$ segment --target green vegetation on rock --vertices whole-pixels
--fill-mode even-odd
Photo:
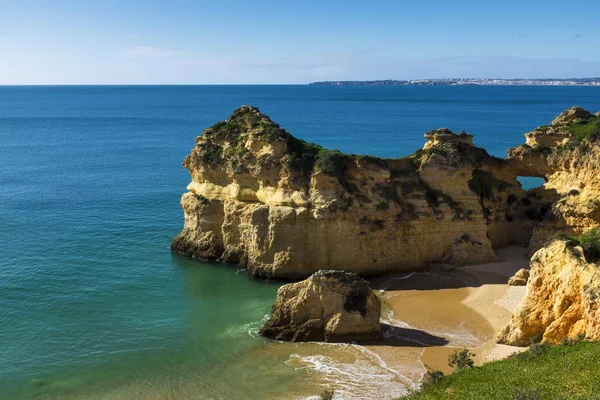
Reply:
[[[339,179],[343,179],[350,156],[339,151],[335,150],[322,150],[317,155],[314,166],[317,171],[320,171],[330,176],[336,177]]]
[[[555,153],[560,153],[566,150],[572,150],[590,142],[594,142],[600,139],[600,117],[596,116],[588,119],[578,119],[573,121],[558,128],[563,134],[567,134],[570,138],[566,144],[557,146],[551,150]]]
[[[309,177],[313,170],[316,159],[320,152],[325,151],[321,146],[298,139],[290,135],[288,141],[287,154],[283,159],[283,163],[292,171],[299,173],[300,177],[305,179]]]
[[[412,400],[446,399],[467,400],[486,400],[490,399],[501,400],[527,399],[531,400],[554,399],[600,399],[600,374],[597,369],[600,362],[600,342],[573,341],[562,345],[535,345],[525,352],[502,360],[488,363],[478,367],[464,369],[443,377],[437,376],[435,381],[423,386],[420,391],[412,393],[403,399]]]
[[[567,127],[573,135],[573,136],[570,142],[573,146],[577,146],[581,144],[585,141],[593,141],[600,138],[600,118],[591,118],[593,119],[577,121],[572,123]]]
[[[250,130],[254,131],[255,136],[267,141],[283,140],[288,138],[290,134],[279,126],[281,125],[274,122],[267,116],[261,113],[258,108],[249,106],[242,106],[234,111],[225,121],[218,122],[204,131],[203,135],[212,136],[219,139],[232,140],[236,140],[240,135]]]
[[[587,262],[595,263],[600,261],[600,228],[596,228],[589,231],[581,235],[577,236],[571,235],[565,236],[566,241],[567,239],[569,247],[580,246],[583,248],[584,255]]]

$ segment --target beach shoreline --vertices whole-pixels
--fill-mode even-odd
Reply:
[[[448,355],[459,348],[469,348],[474,355],[476,365],[505,358],[524,349],[518,347],[496,344],[495,339],[496,335],[509,321],[512,314],[525,294],[525,287],[508,286],[508,279],[519,269],[528,267],[529,260],[526,256],[526,248],[511,246],[497,251],[498,259],[494,262],[455,268],[450,268],[443,266],[434,266],[431,272],[417,272],[407,277],[393,276],[375,280],[371,283],[384,302],[383,322],[401,329],[414,329],[418,336],[438,338],[443,344],[438,344],[435,339],[422,344],[418,361],[421,366],[421,374],[412,374],[417,378],[413,382],[414,388],[418,386],[427,368],[437,369],[449,374],[452,370],[447,364]],[[389,342],[390,338],[385,337],[389,344],[364,346],[377,355],[392,369],[398,368],[398,360],[402,360],[406,347]]]

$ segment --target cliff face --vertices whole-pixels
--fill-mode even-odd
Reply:
[[[577,338],[580,334],[591,340],[600,340],[600,313],[598,309],[600,302],[600,265],[590,262],[596,259],[585,255],[584,249],[566,240],[557,240],[548,246],[537,251],[531,259],[530,277],[527,286],[527,295],[513,316],[511,322],[499,335],[498,341],[504,344],[524,346],[539,340],[552,343],[560,343],[566,338]]]
[[[536,225],[530,245],[530,254],[543,246],[546,241],[558,234],[570,233],[579,234],[600,226],[600,148],[597,143],[600,138],[600,116],[594,115],[579,107],[573,107],[555,118],[551,125],[540,127],[526,135],[526,144],[510,150],[509,155],[520,175],[544,177],[546,183],[536,194],[546,203],[551,205],[543,215],[539,215],[540,222]]]
[[[552,125],[540,127],[526,135],[526,144],[509,151],[509,157],[521,175],[543,176],[546,183],[535,193],[551,205],[535,226],[529,247],[531,253],[535,253],[531,260],[531,274],[527,287],[527,294],[511,322],[499,336],[500,343],[524,346],[537,339],[555,343],[584,334],[590,339],[600,340],[600,317],[597,312],[600,289],[599,265],[600,241],[598,228],[600,224],[600,148],[597,143],[600,138],[600,114],[593,115],[577,106],[564,112],[553,121]],[[576,235],[567,240],[565,235]]]
[[[293,279],[304,278],[321,269],[341,269],[365,275],[372,275],[420,268],[434,262],[443,262],[459,265],[489,261],[494,258],[493,248],[514,243],[527,244],[535,221],[527,216],[532,208],[538,215],[544,204],[521,189],[516,179],[518,172],[512,162],[495,158],[473,145],[471,135],[453,133],[446,129],[428,132],[426,146],[411,156],[400,159],[388,159],[342,154],[295,138],[253,107],[245,106],[235,111],[227,120],[206,129],[183,164],[191,173],[192,181],[182,199],[185,218],[183,231],[173,240],[172,249],[182,254],[201,259],[240,263],[254,276]]]

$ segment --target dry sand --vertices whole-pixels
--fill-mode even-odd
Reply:
[[[525,287],[509,287],[506,282],[518,269],[529,267],[525,248],[513,246],[498,251],[498,262],[457,268],[435,267],[431,273],[416,273],[409,278],[398,276],[378,279],[372,282],[373,287],[379,290],[384,303],[382,320],[392,326],[384,345],[365,346],[383,359],[390,368],[399,367],[399,360],[406,362],[406,351],[411,338],[421,342],[419,363],[450,373],[447,363],[447,356],[458,348],[471,348],[477,364],[503,358],[524,349],[515,347],[496,344],[494,339],[497,333],[508,323],[513,312],[525,294]],[[410,353],[414,354],[415,348],[411,347]],[[424,370],[422,366],[420,378]]]

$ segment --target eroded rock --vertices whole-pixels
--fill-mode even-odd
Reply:
[[[343,154],[295,138],[254,107],[245,106],[235,111],[227,120],[206,129],[184,163],[193,178],[181,200],[185,218],[183,231],[173,241],[172,250],[194,258],[240,263],[254,276],[267,278],[302,279],[321,269],[342,269],[365,275],[377,275],[423,268],[432,263],[447,263],[457,266],[492,261],[495,257],[493,248],[514,244],[527,245],[536,221],[526,215],[530,208],[538,215],[540,206],[536,200],[525,199],[527,194],[516,180],[517,171],[509,161],[490,156],[486,151],[473,145],[472,136],[465,133],[456,134],[445,128],[427,133],[425,147],[407,158],[389,159]]]
[[[261,335],[278,340],[289,341],[312,341],[343,342],[372,340],[382,338],[380,322],[381,302],[371,289],[368,283],[357,275],[349,272],[329,270],[317,272],[307,279],[300,282],[283,285],[278,291],[276,300],[272,308],[270,319],[260,331]]]
[[[557,117],[552,121],[552,125],[557,125],[561,124],[570,123],[579,120],[587,120],[595,116],[588,111],[578,106],[576,106],[564,111]]]
[[[512,286],[524,286],[526,285],[530,275],[529,270],[523,268],[518,271],[508,280],[508,284]]]
[[[574,339],[581,335],[591,340],[600,340],[600,314],[598,310],[600,303],[600,265],[588,262],[581,247],[573,245],[566,240],[556,240],[552,244],[537,251],[532,258],[530,263],[531,267],[526,296],[512,317],[511,321],[498,336],[498,343],[520,346],[526,346],[537,341],[560,343],[566,338]]]

